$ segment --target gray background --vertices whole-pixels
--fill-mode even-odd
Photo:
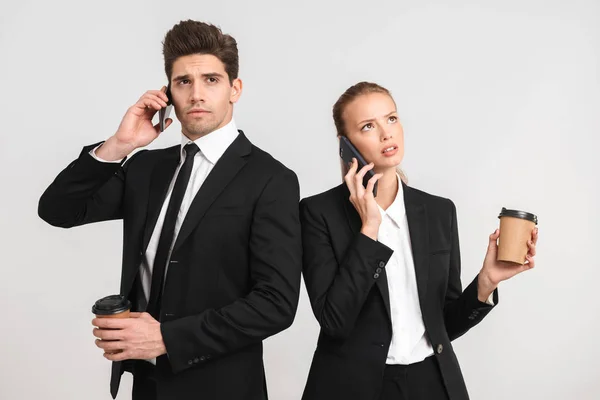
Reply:
[[[109,364],[93,344],[90,306],[98,297],[118,291],[121,249],[121,224],[113,221],[66,231],[48,226],[37,217],[37,199],[58,172],[77,156],[82,147],[113,135],[124,112],[147,89],[158,89],[165,81],[160,44],[166,31],[180,20],[189,18],[215,22],[239,41],[244,93],[234,115],[251,140],[298,173],[303,197],[317,193],[340,183],[337,143],[331,117],[332,104],[347,87],[361,80],[375,80],[394,93],[405,129],[406,155],[403,165],[413,187],[453,199],[458,209],[463,261],[462,283],[469,284],[481,266],[489,235],[496,227],[501,206],[530,210],[540,216],[537,268],[500,285],[500,304],[482,324],[454,343],[472,399],[600,399],[600,306],[597,300],[599,224],[598,150],[600,127],[600,3],[596,1],[507,1],[483,4],[473,1],[426,1],[360,2],[336,1],[271,2],[127,1],[2,1],[0,8],[0,105],[2,125],[0,140],[2,277],[0,281],[1,322],[0,399],[108,399]],[[294,326],[266,342],[266,368],[271,399],[299,399],[307,374],[318,331],[304,291]],[[150,147],[165,147],[179,142],[178,122]],[[126,374],[119,399],[130,399],[131,377]]]

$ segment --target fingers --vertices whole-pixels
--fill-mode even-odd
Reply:
[[[537,242],[538,238],[538,234],[539,230],[536,226],[532,231],[531,239],[529,240],[527,244],[528,248],[528,253],[526,256],[526,261],[527,261],[525,265],[527,269],[531,269],[535,267],[535,258],[534,258],[537,252],[536,247]]]
[[[111,361],[121,361],[126,360],[131,358],[131,355],[130,351],[119,351],[119,352],[111,354],[112,353],[104,353],[103,356],[107,359]]]
[[[151,110],[152,111],[156,111],[161,109],[167,107],[168,99],[166,95],[163,91],[148,91],[141,97],[136,105],[139,107]]]
[[[538,236],[538,231],[539,231],[537,227],[533,229],[532,234],[532,240],[534,244],[537,244]]]
[[[366,188],[363,185],[363,180],[367,172],[373,169],[375,164],[371,163],[361,168],[361,170],[354,176],[354,180],[356,192],[358,197],[361,198],[364,196]]]
[[[355,182],[360,183],[361,187],[362,186],[362,182],[365,175],[368,171],[373,169],[374,167],[374,163],[372,163],[365,165],[355,176]],[[358,164],[354,158],[354,162],[356,163],[356,167]]]
[[[165,130],[171,125],[173,121],[171,118],[167,118],[165,121],[165,125],[164,130]],[[163,133],[160,130],[160,122],[156,124],[153,127],[155,130],[157,134]]]
[[[369,180],[367,186],[365,190],[365,195],[367,195],[372,196],[373,194],[374,186],[377,181],[384,175],[380,173],[375,175],[371,178]]]
[[[537,251],[536,250],[536,245],[534,241],[534,239],[530,240],[529,240],[527,244],[528,248],[528,252],[526,256],[526,263],[527,269],[531,269],[535,267],[535,256]]]
[[[490,243],[496,243],[496,242],[500,235],[500,233],[499,229],[496,229],[489,237]]]
[[[527,244],[529,249],[528,254],[529,255],[533,257],[536,255],[536,246],[534,242],[530,240],[529,240]]]
[[[494,257],[497,251],[497,246],[498,246],[497,242],[500,233],[498,228],[489,236],[488,249],[488,254]]]
[[[127,348],[127,344],[123,341],[118,340],[112,341],[96,339],[95,343],[97,347],[102,349],[106,352],[114,352],[123,350]]]
[[[156,321],[156,319],[151,315],[147,312],[131,312],[130,314],[130,318],[134,318],[150,320]]]
[[[93,326],[103,329],[124,329],[129,326],[131,323],[128,318],[95,318],[91,321]]]
[[[94,328],[93,331],[93,335],[98,338],[104,340],[121,340],[125,339],[125,335],[124,330],[111,330]]]
[[[151,95],[156,96],[161,100],[166,103],[169,101],[168,97],[166,94],[166,86],[164,86],[159,90],[155,90],[147,91],[145,95]]]
[[[527,263],[523,265],[527,268],[525,270],[531,269],[535,267],[535,261],[534,257],[528,254],[526,257]]]
[[[145,97],[140,100],[144,107],[151,110],[157,111],[163,108],[167,107],[167,103],[161,99],[156,96],[147,96],[149,97]]]

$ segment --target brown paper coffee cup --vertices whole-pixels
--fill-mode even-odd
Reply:
[[[130,316],[131,302],[121,295],[111,295],[97,300],[92,308],[92,312],[99,318],[129,318]],[[107,354],[115,354],[121,352],[121,350],[113,352],[107,352]]]
[[[506,261],[521,264],[525,264],[528,251],[527,242],[530,240],[532,231],[538,223],[537,216],[527,212],[503,208],[499,216],[500,220],[500,234],[498,248],[497,260],[502,261]]]

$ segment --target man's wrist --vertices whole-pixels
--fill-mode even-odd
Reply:
[[[107,161],[116,161],[121,160],[128,156],[136,147],[129,144],[122,143],[117,140],[113,135],[104,143],[100,147],[96,149],[95,154],[100,158]]]

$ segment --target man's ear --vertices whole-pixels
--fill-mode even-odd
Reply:
[[[230,98],[230,102],[232,103],[236,103],[239,99],[243,90],[243,83],[241,79],[237,78],[232,83],[232,88]]]

